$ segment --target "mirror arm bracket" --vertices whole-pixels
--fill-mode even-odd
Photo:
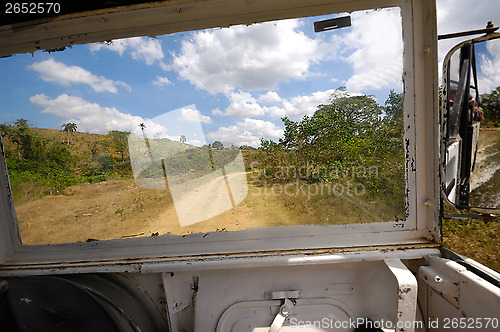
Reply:
[[[445,219],[479,219],[490,220],[498,218],[500,213],[500,209],[486,208],[478,208],[476,207],[459,205],[455,204],[449,200],[444,190],[441,190],[442,195],[443,199],[443,203],[447,204],[447,205],[459,210],[466,210],[472,212],[476,212],[476,214],[446,214],[442,213],[442,217]]]
[[[448,220],[449,219],[461,220],[466,219],[476,219],[493,220],[497,218],[498,216],[491,214],[443,214],[442,216],[443,218]]]

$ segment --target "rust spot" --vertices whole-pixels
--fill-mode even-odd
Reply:
[[[399,292],[403,294],[407,294],[407,293],[411,292],[411,288],[407,288],[403,289],[399,289]]]

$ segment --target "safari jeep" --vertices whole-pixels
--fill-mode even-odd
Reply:
[[[443,75],[438,73],[438,43],[435,0],[176,0],[149,2],[120,0],[111,2],[6,3],[0,24],[2,153],[0,157],[0,319],[2,331],[270,331],[391,331],[498,330],[500,323],[500,274],[441,246],[441,217],[478,218],[498,214],[498,205],[471,206],[471,177],[480,139],[469,96],[479,99],[474,46],[499,37],[494,27],[466,33],[470,39],[457,45],[444,60]],[[461,209],[467,214],[453,215],[449,209]]]

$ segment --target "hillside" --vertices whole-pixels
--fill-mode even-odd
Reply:
[[[355,185],[344,179],[317,181],[312,172],[309,178],[295,177],[285,179],[266,174],[266,170],[276,170],[276,165],[270,161],[272,152],[267,150],[207,149],[165,139],[149,140],[147,144],[141,137],[129,141],[128,133],[114,132],[102,135],[73,132],[68,140],[68,133],[61,130],[10,127],[4,138],[19,227],[23,243],[30,244],[73,242],[162,234],[182,234],[216,231],[235,231],[243,229],[289,225],[322,225],[391,220],[398,212],[399,208],[373,196],[354,195]],[[226,173],[235,175],[246,171],[247,180],[241,188],[246,188],[241,203],[193,225],[181,227],[178,212],[192,210],[202,200],[215,199],[218,194],[226,195]],[[241,150],[245,168],[232,168],[231,161],[238,157]],[[155,179],[161,186],[156,189],[142,185],[141,179]],[[179,187],[186,191],[174,206],[171,190],[175,190],[179,196]],[[216,186],[210,189],[211,182],[203,182],[203,177],[212,174],[220,174],[218,178],[211,176]],[[137,174],[134,181],[129,152],[132,151]],[[168,176],[170,188],[160,189],[165,182],[164,173]]]

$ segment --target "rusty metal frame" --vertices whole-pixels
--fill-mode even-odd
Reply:
[[[165,236],[68,244],[24,246],[20,241],[3,157],[0,169],[0,270],[19,269],[50,269],[55,273],[78,265],[77,270],[93,271],[98,267],[106,271],[130,271],[143,262],[172,264],[189,259],[196,261],[208,256],[223,259],[240,255],[264,257],[268,255],[290,257],[309,250],[312,256],[331,250],[350,251],[359,248],[385,251],[393,245],[406,251],[416,247],[436,247],[440,241],[439,210],[437,95],[437,44],[435,0],[313,0],[309,1],[293,0],[172,0],[63,16],[49,21],[29,22],[22,25],[0,27],[0,55],[35,51],[40,48],[52,48],[109,39],[143,35],[154,35],[171,32],[237,24],[246,24],[262,21],[400,5],[403,18],[404,53],[405,131],[407,182],[407,195],[406,221],[321,227],[315,226],[295,226],[235,232],[226,232],[180,236]]]

